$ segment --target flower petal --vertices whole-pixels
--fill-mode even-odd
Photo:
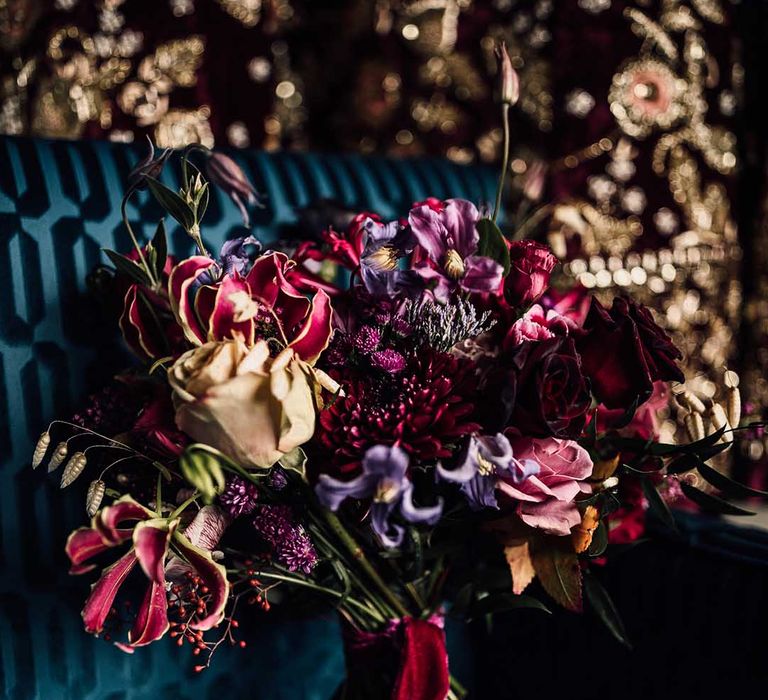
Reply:
[[[99,532],[105,543],[112,545],[119,544],[131,538],[134,528],[118,528],[119,524],[129,521],[141,521],[155,517],[154,513],[134,500],[129,495],[125,495],[111,505],[104,508],[95,515],[92,521],[92,527]]]
[[[465,269],[465,275],[460,279],[460,284],[464,289],[474,292],[485,292],[492,293],[498,291],[502,281],[503,275],[503,267],[496,261],[488,257],[472,255],[464,259]]]
[[[290,344],[296,354],[307,363],[313,364],[329,344],[332,332],[332,320],[333,310],[330,302],[330,298],[323,290],[319,290],[315,295],[311,303],[310,313],[304,322],[303,326],[298,335]]]
[[[378,476],[364,473],[348,481],[341,481],[322,473],[315,488],[318,499],[323,505],[331,510],[336,511],[344,500],[349,497],[354,498],[366,498],[372,495],[378,482]]]
[[[170,300],[172,309],[187,339],[196,346],[206,342],[206,334],[197,319],[189,295],[189,288],[196,281],[198,277],[216,264],[211,258],[204,256],[192,256],[174,267],[169,277],[168,287]]]
[[[202,580],[202,584],[209,589],[206,611],[203,617],[197,616],[190,624],[190,628],[198,630],[207,630],[217,626],[224,617],[225,608],[229,594],[229,584],[227,580],[225,567],[215,562],[212,557],[210,552],[195,546],[182,534],[176,530],[173,535],[173,544],[178,552],[196,571]]]
[[[446,233],[440,215],[427,205],[422,205],[411,209],[408,219],[411,229],[417,242],[427,253],[434,262],[440,263],[445,255],[447,250],[445,237]]]
[[[72,564],[70,570],[70,574],[81,574],[94,568],[96,564],[83,565],[83,563],[95,556],[110,548],[110,544],[105,543],[100,533],[96,530],[92,528],[79,528],[71,533],[68,538],[65,548],[66,553]]]
[[[162,336],[156,328],[154,334],[148,324],[155,323],[154,319],[145,317],[142,313],[142,304],[147,305],[151,303],[146,299],[142,299],[139,285],[132,284],[125,295],[123,312],[119,320],[119,325],[124,338],[129,347],[141,358],[151,360],[164,355],[166,348],[158,343],[158,335],[162,340]]]
[[[401,512],[403,516],[408,522],[415,523],[421,523],[429,525],[434,525],[439,519],[442,513],[443,505],[443,499],[439,497],[437,505],[425,507],[416,506],[413,500],[413,485],[409,482],[403,492],[400,507]]]
[[[464,258],[472,255],[477,251],[479,236],[476,226],[479,216],[476,206],[471,201],[460,199],[450,199],[445,202],[444,208],[440,215],[447,232],[453,241],[453,248]]]
[[[132,549],[110,567],[103,570],[101,578],[92,586],[91,593],[85,604],[82,612],[85,628],[87,632],[96,634],[102,631],[118,590],[137,562],[135,553]]]
[[[246,299],[250,299],[250,287],[243,279],[230,276],[226,276],[219,285],[215,299],[213,311],[209,317],[208,328],[208,340],[221,340],[227,338],[234,338],[241,334],[248,346],[252,345],[254,337],[254,321],[252,317],[247,317],[240,321],[236,320],[239,312],[237,301],[238,296],[246,295]]]
[[[133,540],[136,556],[146,576],[155,583],[164,583],[165,579],[164,572],[166,558],[170,539],[178,523],[178,520],[169,521],[165,519],[156,518],[138,523],[133,532]]]
[[[147,586],[146,594],[140,606],[133,626],[128,635],[130,645],[134,647],[146,645],[163,637],[170,627],[167,612],[167,595],[164,576],[162,582],[154,582]]]

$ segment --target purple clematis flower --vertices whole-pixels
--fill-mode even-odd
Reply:
[[[316,492],[321,503],[335,512],[344,500],[349,497],[360,499],[374,497],[370,510],[373,529],[386,547],[398,547],[402,541],[405,528],[389,519],[397,512],[408,522],[434,525],[442,513],[442,500],[432,507],[417,507],[413,501],[413,485],[407,475],[409,457],[401,447],[377,445],[367,450],[362,463],[362,474],[348,482],[340,481],[324,474],[319,477]]]
[[[479,216],[477,208],[469,201],[458,199],[450,199],[443,202],[432,201],[415,206],[409,213],[409,224],[417,243],[424,249],[433,265],[420,266],[417,271],[425,281],[435,284],[433,294],[440,301],[447,301],[449,293],[458,287],[469,292],[494,292],[498,290],[503,277],[503,267],[493,259],[477,255],[479,236],[476,226]]]
[[[384,224],[369,218],[363,224],[364,236],[363,243],[364,247],[360,262],[361,277],[368,292],[376,297],[391,297],[398,291],[413,288],[420,280],[419,276],[412,271],[399,269],[399,259],[412,251],[414,244],[410,231],[397,221]]]
[[[151,177],[157,179],[161,173],[165,163],[173,151],[171,148],[167,148],[156,158],[154,145],[149,137],[147,137],[148,145],[148,151],[146,156],[141,161],[140,160],[129,174],[128,181],[128,187],[139,190],[146,188],[145,177]]]
[[[201,285],[212,285],[225,277],[235,274],[244,276],[251,262],[251,257],[247,249],[249,245],[255,246],[257,254],[261,252],[261,244],[254,236],[244,236],[225,241],[221,247],[217,264],[200,274],[190,288],[190,293],[194,293]]]
[[[438,475],[445,480],[461,484],[461,490],[473,510],[479,510],[485,507],[499,508],[494,492],[500,477],[504,476],[515,484],[519,484],[538,473],[540,468],[537,462],[530,460],[519,460],[514,458],[512,446],[506,436],[500,433],[495,436],[471,436],[461,463],[456,469],[446,469],[439,464],[437,468]]]

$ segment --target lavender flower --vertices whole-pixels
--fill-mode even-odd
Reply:
[[[429,301],[421,303],[407,302],[405,309],[405,318],[415,335],[424,343],[441,352],[446,352],[458,343],[481,334],[493,327],[495,321],[491,319],[491,314],[488,310],[478,316],[477,310],[471,302],[461,299],[457,299],[451,303],[439,304]]]
[[[437,470],[438,476],[444,480],[461,484],[461,489],[473,511],[486,507],[498,508],[494,490],[499,479],[503,474],[514,483],[519,484],[538,473],[539,465],[534,460],[515,460],[510,442],[504,435],[499,433],[495,436],[471,436],[461,463],[456,469],[449,470],[438,464]]]
[[[413,486],[407,475],[409,460],[407,453],[399,447],[378,445],[368,449],[363,459],[361,475],[344,483],[325,474],[320,475],[316,490],[320,502],[335,512],[347,497],[360,499],[374,497],[370,510],[373,529],[385,547],[398,547],[402,541],[405,529],[390,519],[398,512],[407,522],[434,525],[442,513],[442,499],[433,507],[417,507],[413,501]]]
[[[258,534],[271,547],[273,559],[293,572],[301,570],[306,574],[310,573],[317,563],[317,553],[308,535],[301,524],[297,522],[290,507],[283,505],[264,505],[259,507],[252,521],[253,526]]]
[[[364,248],[360,262],[361,277],[368,292],[375,297],[391,297],[399,291],[411,289],[418,284],[419,278],[413,271],[399,269],[399,259],[413,250],[413,240],[409,230],[396,221],[384,224],[369,218],[363,223],[364,235]]]
[[[225,511],[231,518],[235,518],[250,514],[255,508],[257,504],[258,494],[257,487],[252,483],[238,476],[233,476],[227,483],[225,490],[220,494],[219,499],[220,504]]]

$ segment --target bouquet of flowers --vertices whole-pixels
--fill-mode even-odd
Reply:
[[[250,604],[266,610],[295,591],[306,591],[341,616],[348,663],[345,697],[440,700],[465,694],[449,673],[443,628],[444,615],[471,618],[517,607],[545,608],[552,602],[578,612],[586,599],[620,641],[626,641],[621,619],[591,570],[602,563],[608,545],[638,539],[649,507],[674,527],[667,503],[688,498],[707,509],[741,512],[721,495],[754,495],[705,463],[729,446],[740,419],[737,376],[726,373],[725,401],[706,405],[683,385],[679,353],[645,307],[621,296],[608,308],[581,290],[550,289],[550,276],[557,261],[546,246],[500,231],[497,216],[461,199],[419,201],[397,221],[385,222],[373,213],[356,214],[344,230],[329,229],[291,252],[263,250],[253,236],[229,241],[215,257],[205,247],[202,231],[210,181],[226,189],[246,214],[257,195],[240,168],[227,156],[204,152],[205,168],[193,164],[200,148],[182,153],[180,189],[169,189],[157,179],[170,153],[150,154],[134,171],[125,199],[145,187],[197,245],[196,255],[178,260],[168,254],[163,221],[151,242],[141,246],[125,218],[136,248],[128,256],[108,251],[123,306],[119,322],[125,342],[140,361],[95,396],[71,421],[55,421],[39,440],[32,463],[62,469],[61,488],[87,483],[86,508],[91,523],[70,534],[66,547],[74,575],[99,570],[82,612],[85,628],[130,652],[167,636],[191,646],[200,671],[223,641],[235,642],[239,610]],[[690,444],[658,443],[658,416],[667,409],[666,383],[673,381]],[[505,109],[514,101],[514,84],[507,73]],[[346,274],[322,276],[329,262]]]

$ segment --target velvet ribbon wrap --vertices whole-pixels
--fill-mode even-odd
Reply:
[[[391,621],[384,630],[376,632],[362,631],[343,621],[342,630],[347,672],[347,679],[343,690],[336,697],[390,700],[445,700],[449,690],[448,660],[442,615],[434,615],[425,620],[406,617]]]

